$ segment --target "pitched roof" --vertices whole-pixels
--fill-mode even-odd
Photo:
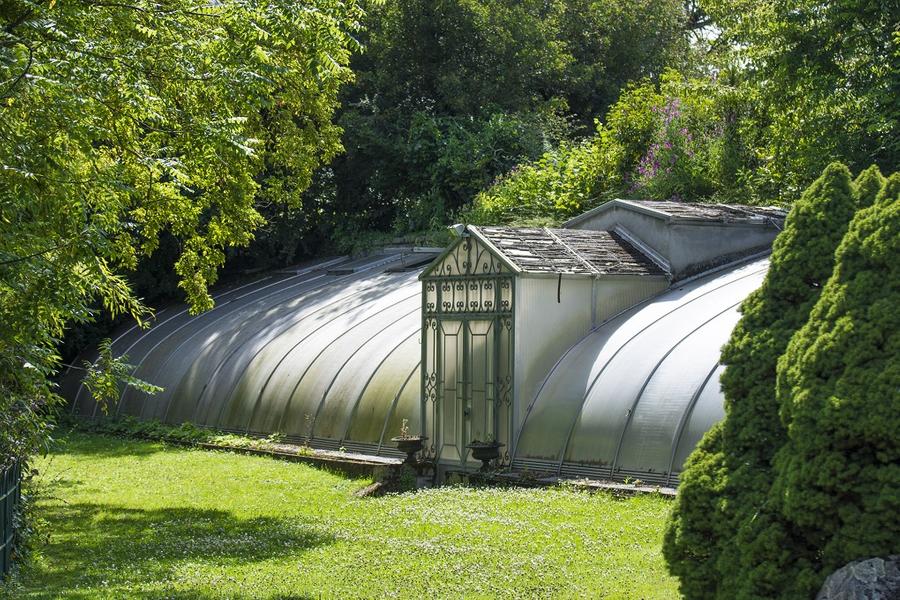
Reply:
[[[662,212],[676,219],[685,219],[724,222],[730,222],[749,221],[768,218],[784,219],[785,211],[775,207],[765,207],[735,204],[719,204],[667,201],[646,201],[626,201],[634,204]]]
[[[527,273],[561,273],[587,275],[665,275],[664,271],[646,255],[615,232],[565,229],[500,227],[499,226],[470,228],[486,239],[511,262]]]
[[[664,219],[678,221],[718,223],[733,223],[769,225],[773,222],[779,223],[785,219],[786,211],[776,207],[767,207],[736,204],[718,204],[674,201],[630,200],[616,199],[603,204],[571,219],[565,223],[563,227],[572,227],[577,224],[605,211],[618,207],[637,211]]]

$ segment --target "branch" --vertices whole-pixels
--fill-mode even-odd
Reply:
[[[111,8],[121,8],[141,12],[146,14],[159,15],[163,15],[180,14],[201,17],[212,18],[217,18],[216,14],[185,10],[172,9],[170,10],[152,10],[130,4],[114,2],[85,2],[92,6]]]
[[[81,238],[77,237],[43,250],[34,253],[29,255],[18,257],[0,262],[0,267],[4,267],[13,264],[26,261],[63,248],[68,246],[74,243]],[[88,230],[84,230],[83,235]]]
[[[34,53],[31,46],[26,45],[29,52],[28,62],[23,70],[7,88],[0,97],[0,99],[4,99],[8,98],[15,87],[21,82],[32,66],[34,57]]]
[[[23,13],[21,16],[12,21],[5,27],[5,31],[9,34],[12,34],[13,30],[26,21],[33,13],[35,9],[31,8]]]

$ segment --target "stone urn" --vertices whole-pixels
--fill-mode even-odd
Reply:
[[[506,445],[495,441],[480,442],[476,440],[466,446],[472,453],[473,458],[482,462],[480,472],[486,472],[490,471],[490,463],[500,457],[500,449]]]
[[[398,436],[390,439],[395,443],[400,451],[406,453],[407,457],[404,461],[405,464],[415,467],[417,463],[416,456],[424,447],[424,443],[428,436]]]

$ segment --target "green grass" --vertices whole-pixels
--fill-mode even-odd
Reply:
[[[648,496],[626,499],[559,489],[483,489],[445,488],[378,498],[357,498],[352,493],[369,482],[354,480],[305,466],[261,457],[170,447],[161,444],[74,433],[63,439],[59,451],[37,462],[37,512],[49,537],[23,569],[11,594],[17,598],[176,598],[532,597],[677,598],[676,581],[667,575],[660,552],[661,532],[671,504],[666,498]]]

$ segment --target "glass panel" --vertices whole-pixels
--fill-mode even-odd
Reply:
[[[438,401],[440,408],[440,418],[441,426],[440,439],[442,450],[441,457],[450,460],[460,460],[460,451],[461,419],[463,407],[463,356],[462,321],[442,321],[439,323],[440,331],[439,340],[440,356],[438,380]]]
[[[676,473],[682,470],[685,461],[703,435],[714,424],[724,418],[724,400],[719,381],[725,366],[720,366],[716,373],[711,377],[698,398],[678,443],[674,458],[672,470]]]
[[[367,304],[375,296],[383,298],[382,286],[390,283],[391,277],[370,277],[356,275],[356,281],[334,281],[326,288],[290,302],[271,307],[263,313],[257,313],[242,323],[240,329],[232,331],[227,339],[218,341],[201,363],[195,365],[208,378],[198,395],[196,422],[213,426],[243,430],[248,426],[252,410],[259,392],[259,385],[255,383],[243,386],[238,382],[245,377],[262,378],[268,373],[268,365],[248,370],[249,364],[269,344],[292,334],[286,332],[329,322],[336,315],[344,315]]]
[[[568,460],[611,461],[629,409],[649,372],[671,345],[679,339],[677,325],[688,313],[700,317],[739,301],[761,284],[767,265],[765,260],[724,273],[691,282],[669,291],[651,302],[628,311],[604,324],[566,353],[543,384],[527,413],[516,450],[517,457],[559,460],[571,432],[575,429],[577,439]],[[579,418],[582,406],[586,406],[587,420]]]
[[[275,286],[237,298],[209,312],[190,319],[177,331],[152,348],[136,372],[136,376],[165,387],[166,391],[158,397],[159,406],[154,412],[168,422],[177,423],[191,420],[195,417],[198,397],[211,377],[217,363],[232,349],[230,344],[240,339],[243,326],[261,311],[270,312],[271,308],[282,305],[295,306],[324,283],[320,278],[310,276],[299,280],[285,280],[284,285]]]
[[[262,402],[273,405],[271,414],[281,414],[279,427],[285,434],[303,437],[319,436],[316,422],[328,390],[346,364],[369,339],[399,320],[410,317],[413,322],[418,323],[418,315],[412,316],[411,312],[420,300],[418,283],[397,288],[392,286],[392,293],[362,294],[351,303],[343,302],[320,314],[314,321],[307,324],[308,331],[302,335],[291,336],[295,342],[277,368],[263,394]],[[285,401],[280,399],[288,399],[280,408],[275,410],[274,405]],[[362,375],[363,381],[369,377],[369,371]],[[378,364],[371,364],[368,369],[375,369]]]
[[[333,379],[325,396],[315,424],[315,437],[343,440],[346,434],[351,416],[361,396],[377,371],[382,370],[385,362],[399,345],[417,335],[421,325],[419,304],[421,299],[417,294],[411,301],[407,301],[396,307],[408,309],[400,318],[382,324],[382,330],[372,336],[351,355],[347,359]],[[395,393],[402,380],[401,372],[407,370],[408,365],[402,365],[400,372],[394,371],[393,387]],[[389,409],[395,394],[387,394],[380,398],[383,412]],[[386,313],[380,320],[387,321],[388,317]],[[384,415],[378,420],[383,423]]]
[[[681,340],[723,311],[730,311],[761,283],[763,273],[758,276],[740,279],[712,289],[651,324],[630,340],[611,358],[589,392],[577,423],[565,457],[567,461],[606,465],[612,462],[621,435],[633,405],[644,383],[663,356]]]
[[[659,366],[642,393],[625,434],[617,462],[617,467],[628,470],[661,473],[668,470],[678,431],[678,427],[693,398],[704,384],[709,373],[709,365],[714,364],[719,360],[720,349],[727,341],[740,316],[735,308],[708,323],[676,347],[673,351]]]
[[[466,322],[469,335],[468,374],[468,390],[466,406],[468,413],[468,428],[466,443],[476,440],[484,441],[494,437],[493,422],[493,392],[494,334],[493,321],[488,320]]]
[[[407,339],[394,349],[386,361],[379,367],[361,393],[346,436],[348,440],[378,444],[381,440],[382,432],[392,413],[396,410],[394,405],[403,387],[412,387],[417,401],[419,397],[419,389],[418,362],[420,354],[420,348],[417,337],[413,336]],[[419,415],[420,409],[417,404],[414,410],[401,414],[400,419],[406,418],[409,422],[408,426],[412,434],[419,434]],[[395,429],[386,429],[386,439],[399,435],[399,426]],[[417,365],[410,371],[410,364]]]

